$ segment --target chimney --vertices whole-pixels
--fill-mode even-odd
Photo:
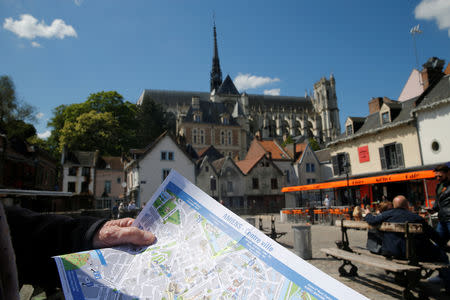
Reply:
[[[421,72],[424,90],[428,88],[432,83],[440,79],[444,74],[442,71],[445,63],[445,61],[440,59],[436,57],[432,57],[423,65],[423,69]]]
[[[383,103],[383,98],[381,97],[373,97],[369,102],[369,114],[372,114],[380,111],[381,107]]]

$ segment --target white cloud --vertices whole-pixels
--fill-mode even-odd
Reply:
[[[36,114],[36,118],[38,119],[41,119],[44,115],[44,113],[40,112]]]
[[[78,6],[80,6],[82,4],[83,0],[74,0],[75,4]]]
[[[39,133],[37,134],[39,138],[43,139],[47,139],[51,134],[50,130],[48,130],[42,133]]]
[[[415,10],[415,15],[416,19],[435,20],[440,30],[447,30],[450,38],[450,0],[422,0],[422,2],[418,4]]]
[[[264,95],[266,95],[279,96],[280,94],[280,88],[277,88],[273,89],[264,90]]]
[[[249,74],[243,74],[239,73],[237,77],[234,79],[234,83],[237,89],[241,91],[242,90],[252,89],[257,88],[274,82],[278,82],[281,80],[278,78],[274,78],[257,76]]]
[[[42,46],[40,44],[34,41],[31,42],[32,47],[40,48]]]
[[[35,18],[32,15],[26,14],[21,15],[19,20],[13,20],[13,18],[6,18],[2,27],[14,33],[21,38],[32,39],[37,37],[48,38],[55,38],[64,39],[66,36],[71,37],[77,37],[77,34],[75,30],[72,26],[68,25],[61,19],[54,19],[50,26],[46,25],[43,20],[40,22]]]

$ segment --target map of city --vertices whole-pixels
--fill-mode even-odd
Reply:
[[[245,246],[244,238],[226,232],[216,216],[211,212],[202,214],[201,206],[173,183],[165,184],[153,201],[149,202],[134,222],[137,227],[154,232],[158,241],[150,247],[138,248],[123,247],[117,248],[109,248],[65,255],[56,258],[61,277],[66,299],[181,299],[281,299],[285,300],[304,299],[337,299],[308,283],[309,290],[290,280],[277,269],[276,264],[270,265],[258,249]]]

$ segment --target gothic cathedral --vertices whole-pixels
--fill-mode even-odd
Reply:
[[[312,95],[306,94],[302,97],[258,95],[239,92],[228,74],[223,81],[218,52],[216,26],[213,26],[214,44],[212,66],[210,77],[210,92],[198,92],[145,89],[138,101],[138,105],[149,99],[161,104],[166,111],[174,114],[177,120],[176,129],[177,134],[184,137],[186,142],[190,144],[198,152],[212,145],[223,154],[236,158],[243,159],[254,136],[259,135],[261,139],[274,138],[280,140],[284,139],[288,136],[302,138],[308,138],[312,137],[322,144],[332,140],[340,134],[340,124],[334,78],[332,74],[329,79],[323,78],[314,84],[314,91]]]

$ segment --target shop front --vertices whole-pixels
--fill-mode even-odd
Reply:
[[[282,192],[310,191],[328,189],[333,189],[336,201],[334,205],[344,205],[348,206],[361,205],[370,205],[376,202],[380,202],[384,200],[391,200],[397,195],[405,195],[412,205],[417,207],[422,206],[431,207],[435,199],[435,189],[437,182],[433,169],[421,170],[414,170],[407,172],[384,174],[378,174],[374,176],[358,177],[360,178],[351,177],[347,180],[339,180],[307,185],[286,187],[282,189]]]

